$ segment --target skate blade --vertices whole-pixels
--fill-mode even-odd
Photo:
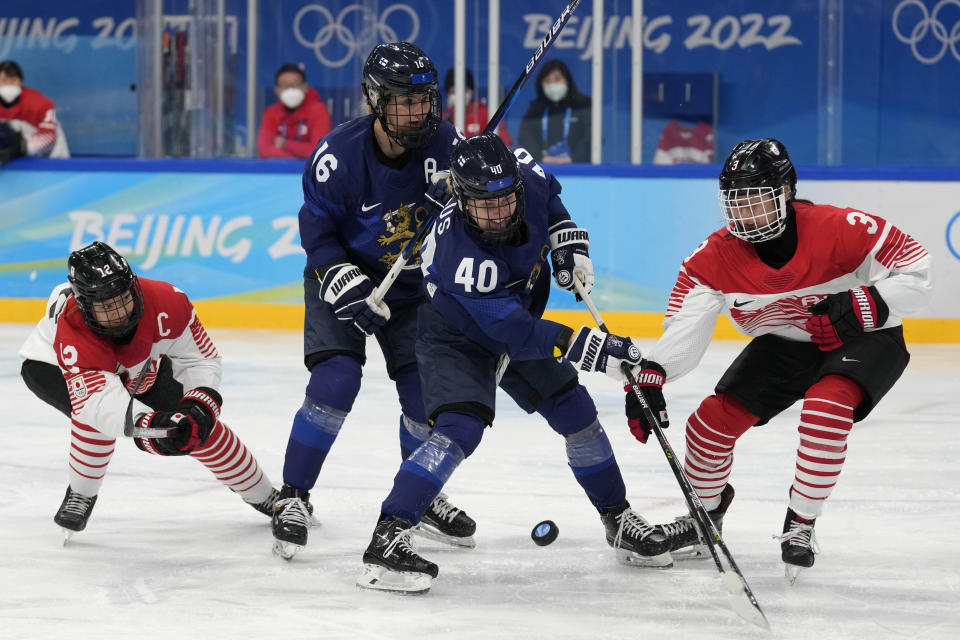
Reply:
[[[785,576],[791,586],[795,583],[800,574],[805,567],[801,567],[796,565],[785,564]]]
[[[673,558],[670,552],[665,552],[657,555],[649,556],[645,556],[619,547],[616,551],[617,560],[622,564],[629,566],[666,569],[673,566]]]
[[[707,546],[705,545],[698,544],[677,550],[672,550],[670,553],[674,560],[674,561],[693,560],[699,560],[709,558],[711,557]]]
[[[410,594],[426,593],[430,589],[432,582],[432,577],[427,574],[416,572],[403,572],[393,571],[379,565],[364,563],[363,572],[355,583],[359,588]]]
[[[459,537],[449,535],[442,532],[428,524],[421,522],[411,532],[422,537],[460,548],[476,548],[476,543],[473,536]]]
[[[272,550],[273,554],[282,558],[287,561],[291,560],[304,545],[299,545],[292,543],[275,539],[273,545]]]
[[[62,545],[65,547],[71,539],[76,532],[72,530],[61,527],[64,537]]]

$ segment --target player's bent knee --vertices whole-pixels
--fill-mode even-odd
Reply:
[[[312,368],[306,391],[307,397],[320,404],[345,412],[349,412],[359,391],[362,377],[362,367],[359,361],[351,355],[339,354],[317,363]]]
[[[437,416],[434,425],[433,435],[441,434],[456,444],[462,452],[464,457],[470,456],[478,446],[482,438],[485,426],[485,422],[478,416],[468,413],[445,411]]]
[[[855,409],[860,405],[865,396],[864,390],[856,381],[841,375],[832,374],[823,377],[808,389],[804,398],[825,398],[845,405]]]
[[[723,393],[719,393],[705,398],[697,409],[687,421],[688,429],[692,426],[701,424],[710,429],[729,436],[738,437],[760,420],[732,396]]]
[[[537,406],[537,412],[544,416],[552,429],[561,435],[568,436],[579,432],[591,426],[597,419],[597,412],[595,404],[584,386],[579,384],[565,392],[542,402]]]

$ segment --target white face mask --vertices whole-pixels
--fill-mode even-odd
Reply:
[[[283,90],[280,94],[279,98],[284,105],[290,109],[294,109],[300,106],[304,100],[305,96],[305,92],[301,89],[292,87]]]
[[[464,94],[464,104],[468,105],[472,102],[473,98],[473,94],[472,90],[467,89]],[[455,103],[455,93],[448,93],[447,105],[452,107]]]
[[[552,83],[548,83],[543,86],[544,95],[552,102],[560,102],[567,94],[568,88],[566,82],[554,82]]]
[[[16,100],[20,96],[22,88],[18,85],[2,85],[0,88],[0,98],[5,102],[10,103]]]

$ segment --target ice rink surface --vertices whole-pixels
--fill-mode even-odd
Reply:
[[[420,539],[420,554],[440,564],[440,574],[428,595],[406,596],[359,590],[354,585],[372,528],[400,460],[397,436],[399,405],[373,340],[360,397],[328,459],[312,497],[321,525],[312,529],[308,546],[289,563],[272,556],[269,522],[222,486],[194,459],[151,457],[120,441],[89,526],[66,546],[52,518],[65,492],[69,429],[64,417],[34,397],[20,381],[17,349],[31,326],[0,325],[0,380],[5,438],[0,451],[0,550],[0,638],[447,638],[451,639],[788,638],[817,639],[960,638],[960,383],[960,346],[917,345],[905,376],[865,422],[853,427],[844,473],[816,528],[822,553],[792,588],[784,579],[778,543],[793,473],[799,405],[740,439],[731,480],[738,492],[724,523],[725,539],[773,626],[769,633],[745,623],[732,612],[712,561],[679,562],[666,571],[618,566],[599,519],[567,469],[563,443],[539,417],[526,415],[501,393],[496,424],[447,485],[450,498],[478,521],[477,549],[458,550]],[[223,418],[253,451],[276,485],[281,483],[285,443],[306,382],[299,332],[214,330],[210,331],[224,357]],[[622,393],[610,378],[585,375],[624,473],[632,506],[651,521],[668,521],[685,510],[679,488],[658,445],[634,442],[622,416]],[[666,433],[681,456],[683,423],[745,343],[717,342],[696,371],[666,388],[673,424]],[[560,538],[547,548],[531,544],[532,525],[547,517],[558,523]]]

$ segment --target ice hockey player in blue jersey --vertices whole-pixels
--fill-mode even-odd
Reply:
[[[425,197],[433,174],[447,169],[452,145],[460,137],[452,125],[442,121],[436,67],[421,49],[405,41],[374,46],[364,65],[362,87],[371,114],[343,124],[321,139],[305,168],[303,179],[304,203],[299,214],[300,239],[307,256],[304,283],[305,308],[304,361],[310,373],[303,404],[294,418],[284,459],[284,483],[273,517],[274,552],[289,560],[306,542],[311,518],[308,499],[326,457],[359,392],[367,337],[375,336],[384,355],[389,376],[395,382],[402,411],[399,428],[401,453],[404,458],[429,437],[414,349],[418,306],[425,301],[418,264],[412,264],[400,274],[382,303],[376,304],[372,294],[420,223],[441,205]],[[474,521],[439,494],[426,511],[417,532],[458,546],[473,547]]]
[[[477,448],[485,427],[494,423],[496,387],[500,386],[528,413],[538,412],[565,441],[568,461],[574,477],[600,514],[607,540],[623,563],[667,568],[672,562],[666,537],[630,508],[623,479],[591,397],[577,379],[578,370],[605,372],[619,380],[620,363],[639,364],[640,351],[629,339],[586,327],[576,330],[541,318],[550,291],[548,254],[559,286],[571,290],[576,276],[590,289],[594,281],[587,231],[575,226],[560,199],[560,184],[519,147],[513,154],[495,134],[481,134],[457,144],[450,161],[453,200],[444,208],[421,252],[425,288],[432,304],[421,305],[416,348],[427,416],[434,426],[429,438],[401,464],[364,556],[358,586],[389,591],[418,592],[428,590],[439,568],[416,553],[409,535],[459,464]]]

